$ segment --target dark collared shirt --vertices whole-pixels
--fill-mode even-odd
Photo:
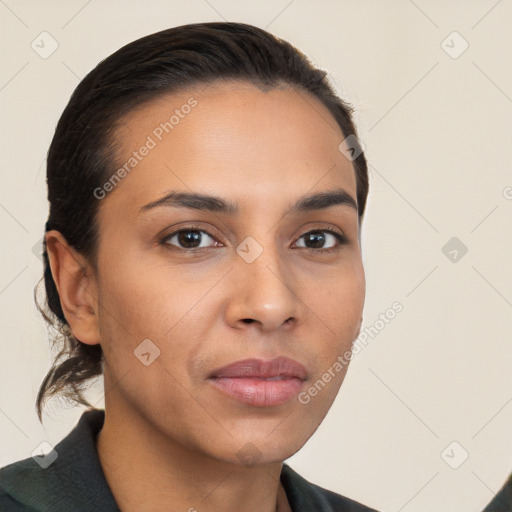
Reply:
[[[486,507],[483,512],[512,512],[512,472],[506,481],[496,495]]]
[[[119,512],[119,508],[109,487],[102,469],[96,449],[96,437],[103,425],[105,414],[104,409],[89,409],[84,411],[74,429],[54,447],[58,457],[50,463],[51,453],[39,459],[39,464],[31,457],[11,464],[0,469],[0,512]],[[283,462],[280,479],[287,496],[292,512],[377,512],[357,502],[308,482]]]

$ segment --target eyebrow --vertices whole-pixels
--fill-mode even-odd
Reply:
[[[155,208],[164,206],[169,207],[177,207],[221,213],[233,216],[238,214],[240,210],[238,204],[215,196],[207,195],[196,193],[188,193],[172,191],[163,197],[147,204],[140,208],[140,213],[145,212]],[[343,189],[337,187],[336,189],[303,196],[290,208],[284,214],[295,214],[309,211],[325,209],[335,206],[347,206],[358,211],[357,203],[353,197]]]

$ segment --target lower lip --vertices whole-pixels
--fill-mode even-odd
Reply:
[[[280,405],[285,403],[298,394],[303,385],[303,381],[298,378],[291,378],[271,381],[257,378],[240,378],[220,377],[209,379],[216,388],[239,401],[250,405],[263,407]]]

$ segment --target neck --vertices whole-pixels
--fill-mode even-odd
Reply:
[[[155,429],[134,409],[120,407],[118,403],[111,403],[107,400],[105,408],[105,422],[97,438],[97,452],[108,484],[120,509],[124,512],[134,512],[142,510],[150,510],[156,512],[212,512],[220,510],[227,512],[238,512],[241,508],[247,512],[285,512],[290,510],[284,490],[279,481],[282,463],[261,464],[249,467],[220,460],[177,442]]]

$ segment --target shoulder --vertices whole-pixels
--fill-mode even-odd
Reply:
[[[41,469],[32,458],[27,458],[10,464],[0,468],[0,510],[3,512],[33,512],[39,509],[40,500],[50,491],[46,488],[47,483],[47,479],[41,479],[41,472],[36,469]]]
[[[21,460],[0,468],[0,512],[33,512],[62,510],[62,506],[68,507],[77,503],[86,504],[80,498],[80,494],[70,483],[63,472],[67,472],[70,468],[63,462],[47,464],[60,449],[58,444],[55,451],[43,456],[31,457]],[[73,507],[67,510],[75,510]]]
[[[47,454],[24,459],[0,468],[0,512],[48,512],[55,511],[78,512],[86,510],[93,512],[118,512],[118,508],[107,484],[95,449],[95,437],[104,422],[104,410],[90,409],[83,412],[77,425]]]
[[[286,464],[283,464],[281,475],[281,481],[285,489],[290,506],[293,512],[304,512],[308,511],[323,512],[377,512],[377,511],[351,499],[323,488],[306,480]]]
[[[507,480],[499,491],[483,511],[484,512],[508,512],[512,510],[512,472]]]

